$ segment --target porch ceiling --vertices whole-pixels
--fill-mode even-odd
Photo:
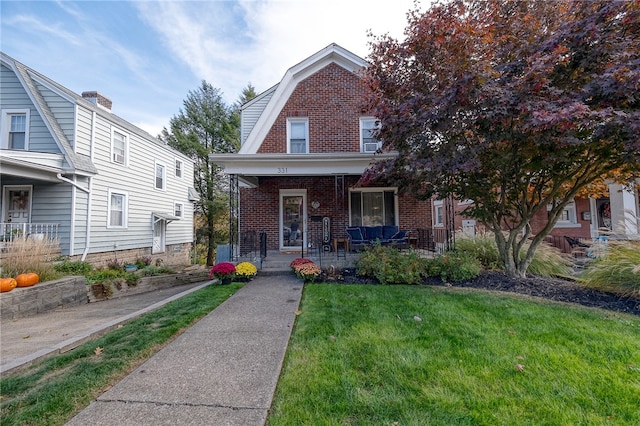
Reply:
[[[46,181],[58,182],[57,173],[64,173],[64,169],[60,165],[56,165],[56,162],[61,163],[61,159],[48,158],[44,161],[40,160],[33,161],[27,161],[22,159],[12,158],[4,155],[0,157],[0,166],[2,175],[9,175]]]
[[[382,160],[391,159],[397,157],[397,152],[390,152],[373,154],[369,153],[356,153],[346,152],[342,153],[290,154],[211,154],[208,159],[224,168],[226,173],[236,175],[245,183],[251,186],[256,186],[258,176],[276,176],[280,177],[293,176],[323,176],[346,175],[361,175],[373,162]]]

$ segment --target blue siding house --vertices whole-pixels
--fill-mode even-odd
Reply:
[[[59,244],[61,254],[76,260],[85,260],[100,266],[115,258],[121,261],[134,261],[137,257],[150,256],[169,265],[189,265],[193,234],[193,210],[198,198],[193,188],[193,162],[187,157],[111,112],[111,101],[98,92],[88,91],[79,95],[0,51],[0,243],[19,237],[55,238]]]

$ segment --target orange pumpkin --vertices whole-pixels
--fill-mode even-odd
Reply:
[[[8,277],[10,278],[0,278],[0,292],[8,292],[12,290],[17,286],[17,282],[14,278]]]
[[[27,287],[32,286],[38,282],[39,278],[38,274],[34,273],[25,273],[23,274],[19,274],[16,278],[17,286],[20,287]]]

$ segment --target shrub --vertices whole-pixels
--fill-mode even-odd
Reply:
[[[451,251],[431,259],[427,260],[426,272],[428,276],[439,276],[443,282],[449,281],[460,281],[477,277],[482,269],[482,264],[470,254],[466,252]]]
[[[75,275],[84,275],[88,273],[93,270],[93,266],[89,262],[81,261],[71,261],[68,259],[64,259],[58,263],[54,266],[55,270],[66,274]]]
[[[402,253],[395,248],[378,244],[366,249],[361,255],[356,264],[358,275],[369,276],[375,277],[382,284],[419,284],[425,271],[425,261],[421,259],[413,252]]]
[[[152,260],[152,258],[148,256],[142,256],[144,257],[140,257],[136,258],[136,260],[134,264],[139,268],[137,269],[142,269],[151,264]]]
[[[579,279],[580,282],[588,286],[628,296],[640,296],[640,241],[610,241],[608,249],[603,256],[597,259],[589,265],[586,271]]]

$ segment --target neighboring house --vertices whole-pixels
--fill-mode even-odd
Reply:
[[[566,206],[560,218],[547,238],[548,242],[566,252],[572,252],[572,247],[566,237],[576,240],[593,240],[603,237],[607,238],[634,239],[640,238],[640,208],[639,185],[633,191],[619,184],[608,184],[608,196],[600,198],[585,198],[577,197]],[[461,212],[473,201],[445,200],[433,200],[433,231],[449,229],[460,230],[469,234],[474,234],[482,225],[475,220],[464,216]],[[547,212],[543,211],[531,221],[532,232],[537,233],[547,224]]]
[[[394,225],[402,229],[431,228],[431,201],[422,201],[399,193],[397,187],[359,186],[358,182],[365,169],[376,159],[394,157],[397,153],[379,151],[379,143],[370,136],[377,120],[361,110],[367,88],[362,84],[361,71],[368,65],[364,60],[339,46],[332,44],[288,70],[280,82],[241,107],[241,148],[237,154],[214,154],[209,158],[223,168],[239,186],[238,234],[232,238],[240,243],[240,251],[246,250],[243,242],[256,240],[245,236],[265,231],[267,250],[279,250],[285,252],[300,251],[302,247],[331,247],[333,238],[346,238],[346,227],[352,225]]]
[[[58,239],[61,254],[76,260],[86,260],[101,266],[112,260],[133,261],[138,257],[149,256],[171,265],[188,264],[193,240],[193,203],[198,198],[192,187],[194,170],[192,161],[142,130],[111,113],[111,101],[97,92],[85,92],[80,96],[1,52],[0,97],[0,177],[1,181],[0,214],[0,236],[4,242],[18,236],[52,237]]]

